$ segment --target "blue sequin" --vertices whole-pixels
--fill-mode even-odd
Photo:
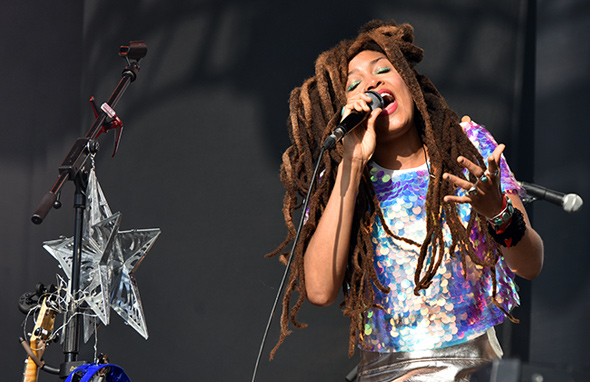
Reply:
[[[364,331],[359,338],[359,344],[363,349],[380,352],[390,352],[424,350],[448,346],[466,341],[486,331],[489,327],[499,324],[506,317],[492,302],[492,278],[489,269],[474,264],[469,258],[465,259],[466,269],[464,273],[460,251],[451,254],[446,250],[443,261],[429,288],[420,292],[419,296],[414,295],[414,275],[420,248],[388,236],[378,218],[373,228],[374,262],[380,282],[391,289],[390,293],[384,294],[375,288],[376,302],[385,309],[372,309],[367,315]],[[422,244],[426,233],[425,215],[426,211],[425,200],[430,178],[427,164],[414,169],[392,171],[370,162],[370,175],[388,226],[397,235]],[[512,272],[501,258],[496,267],[498,287],[496,299],[508,311],[519,303]],[[490,155],[497,145],[489,133],[481,126],[471,122],[462,124],[467,134],[485,159]],[[502,186],[506,192],[522,192],[503,158],[502,161]],[[477,255],[483,258],[491,255],[484,252],[484,234],[474,227],[471,237]],[[459,204],[457,211],[466,225],[471,209],[468,204]],[[443,229],[446,249],[450,247],[451,235],[445,223]]]

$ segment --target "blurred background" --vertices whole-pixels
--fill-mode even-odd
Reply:
[[[577,193],[589,202],[590,130],[584,114],[590,101],[590,43],[590,2],[584,0],[398,1],[347,2],[235,0],[125,0],[29,2],[4,3],[0,18],[1,127],[0,152],[0,272],[3,338],[0,349],[1,381],[19,381],[26,355],[18,342],[24,317],[16,308],[19,297],[40,282],[52,284],[61,271],[41,243],[73,234],[72,182],[63,187],[63,208],[51,211],[41,226],[32,224],[30,218],[41,199],[57,180],[58,168],[78,136],[84,136],[95,120],[88,101],[93,95],[99,104],[107,100],[119,81],[126,61],[118,55],[119,46],[143,39],[149,48],[136,81],[129,86],[116,109],[125,126],[118,154],[112,159],[113,132],[100,137],[101,149],[96,158],[96,173],[112,210],[123,213],[121,229],[160,227],[162,233],[136,273],[150,336],[147,341],[113,313],[110,325],[99,329],[97,339],[81,345],[80,358],[91,362],[95,347],[124,369],[133,381],[185,380],[222,381],[250,381],[265,326],[285,267],[276,259],[264,259],[286,236],[281,209],[283,192],[278,175],[282,152],[290,145],[286,128],[289,92],[313,74],[314,58],[344,38],[353,37],[360,26],[375,17],[413,24],[417,45],[425,49],[425,58],[417,69],[430,77],[455,111],[485,125],[507,148],[505,155],[518,179],[565,193]],[[535,228],[544,238],[546,259],[543,273],[531,283],[518,279],[524,303],[514,313],[523,323],[499,328],[507,357],[520,361],[522,380],[588,381],[590,291],[588,250],[584,248],[590,214],[587,206],[573,214],[543,200],[527,206]],[[289,336],[271,362],[268,354],[279,336],[278,312],[274,319],[258,372],[257,381],[343,381],[358,361],[347,357],[348,323],[337,307],[320,308],[305,304],[299,318],[310,326]],[[53,343],[44,358],[55,367],[64,361],[62,346]],[[60,380],[51,374],[41,373],[39,381]]]

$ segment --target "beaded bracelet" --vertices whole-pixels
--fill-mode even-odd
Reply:
[[[502,211],[493,217],[488,219],[488,221],[496,231],[503,225],[510,221],[514,212],[514,208],[511,200],[503,193],[503,207]]]

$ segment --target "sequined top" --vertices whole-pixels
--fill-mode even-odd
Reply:
[[[381,283],[392,290],[387,295],[375,288],[376,302],[385,309],[372,309],[367,314],[364,330],[359,337],[359,346],[364,350],[379,352],[390,352],[424,350],[448,346],[467,341],[483,333],[489,328],[502,322],[505,316],[492,302],[492,277],[489,269],[476,265],[467,257],[465,278],[459,251],[452,255],[447,252],[452,238],[448,226],[443,224],[446,249],[444,259],[429,288],[420,292],[418,297],[413,294],[416,265],[419,254],[419,248],[390,237],[384,230],[380,219],[376,219],[373,229],[374,263]],[[428,163],[416,168],[395,171],[383,168],[373,162],[369,162],[371,178],[387,223],[394,234],[422,243],[426,233],[425,210],[425,201],[429,180]],[[519,303],[513,274],[501,257],[497,265],[497,300],[508,312]],[[483,157],[487,158],[497,145],[490,133],[482,127],[472,122],[462,123],[463,129]],[[503,157],[501,163],[502,187],[505,192],[522,192]],[[477,255],[483,258],[487,255],[484,251],[484,235],[475,227],[470,235]],[[457,204],[460,217],[466,225],[469,218],[470,204]]]

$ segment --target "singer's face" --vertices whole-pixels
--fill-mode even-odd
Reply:
[[[375,90],[383,96],[385,103],[385,107],[376,122],[376,131],[379,137],[384,138],[383,133],[395,136],[413,126],[414,105],[411,93],[405,82],[385,55],[379,52],[366,50],[359,53],[349,62],[348,71],[348,79],[346,87],[347,98],[349,99],[369,90]]]

